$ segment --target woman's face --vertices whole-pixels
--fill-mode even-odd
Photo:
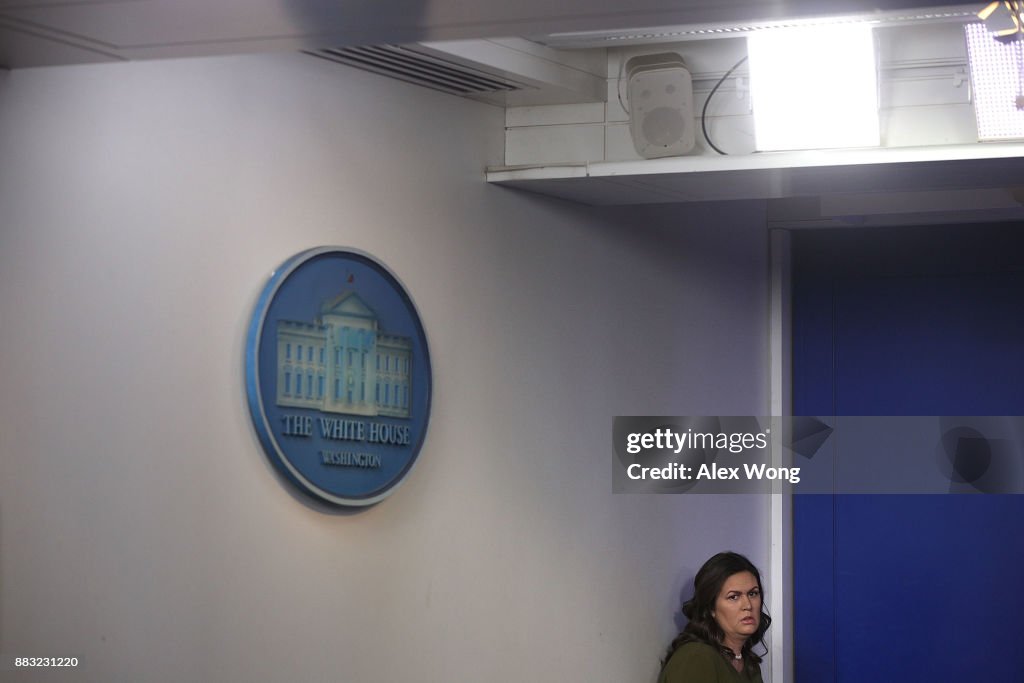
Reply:
[[[745,571],[731,575],[724,583],[715,604],[714,618],[724,633],[726,643],[741,644],[755,632],[759,625],[762,598],[760,588],[756,579],[752,573]]]

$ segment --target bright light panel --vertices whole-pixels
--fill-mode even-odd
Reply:
[[[869,24],[813,25],[756,31],[748,36],[750,82],[757,150],[763,151],[877,146],[879,142],[876,66],[873,32]]]
[[[1024,137],[1024,111],[1017,108],[1017,97],[1024,94],[1024,47],[1021,40],[1002,42],[996,39],[983,23],[972,23],[965,26],[968,48],[979,140],[1004,140]]]

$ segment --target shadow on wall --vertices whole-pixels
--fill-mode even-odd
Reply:
[[[688,262],[691,268],[707,272],[710,278],[735,277],[744,282],[752,270],[766,267],[767,232],[766,203],[763,199],[731,202],[695,202],[667,205],[658,204],[599,207],[601,214],[621,227],[624,248],[644,250],[652,262],[668,270],[679,269],[681,262]],[[650,235],[658,235],[658,240],[637,240],[628,228],[643,229]],[[760,237],[752,239],[752,235],[764,235]]]
[[[513,189],[496,186],[495,191],[514,193],[520,204],[536,203],[548,211],[564,209],[567,225],[574,225],[581,214],[590,213],[592,220],[585,229],[665,270],[676,271],[687,261],[692,268],[703,268],[724,275],[735,273],[739,275],[749,274],[752,267],[766,267],[767,233],[766,200],[691,202],[680,204],[655,204],[590,206]],[[763,235],[763,239],[750,240],[752,234]],[[763,245],[765,252],[761,253],[757,245]]]

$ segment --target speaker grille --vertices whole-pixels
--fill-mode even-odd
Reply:
[[[503,77],[415,51],[409,47],[394,45],[381,45],[325,49],[307,52],[308,54],[387,76],[443,92],[461,96],[522,90],[525,85]]]

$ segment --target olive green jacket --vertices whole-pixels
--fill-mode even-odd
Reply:
[[[752,678],[734,670],[732,665],[723,655],[707,644],[696,642],[691,642],[683,645],[674,652],[659,676],[658,683],[763,683],[759,670]]]

